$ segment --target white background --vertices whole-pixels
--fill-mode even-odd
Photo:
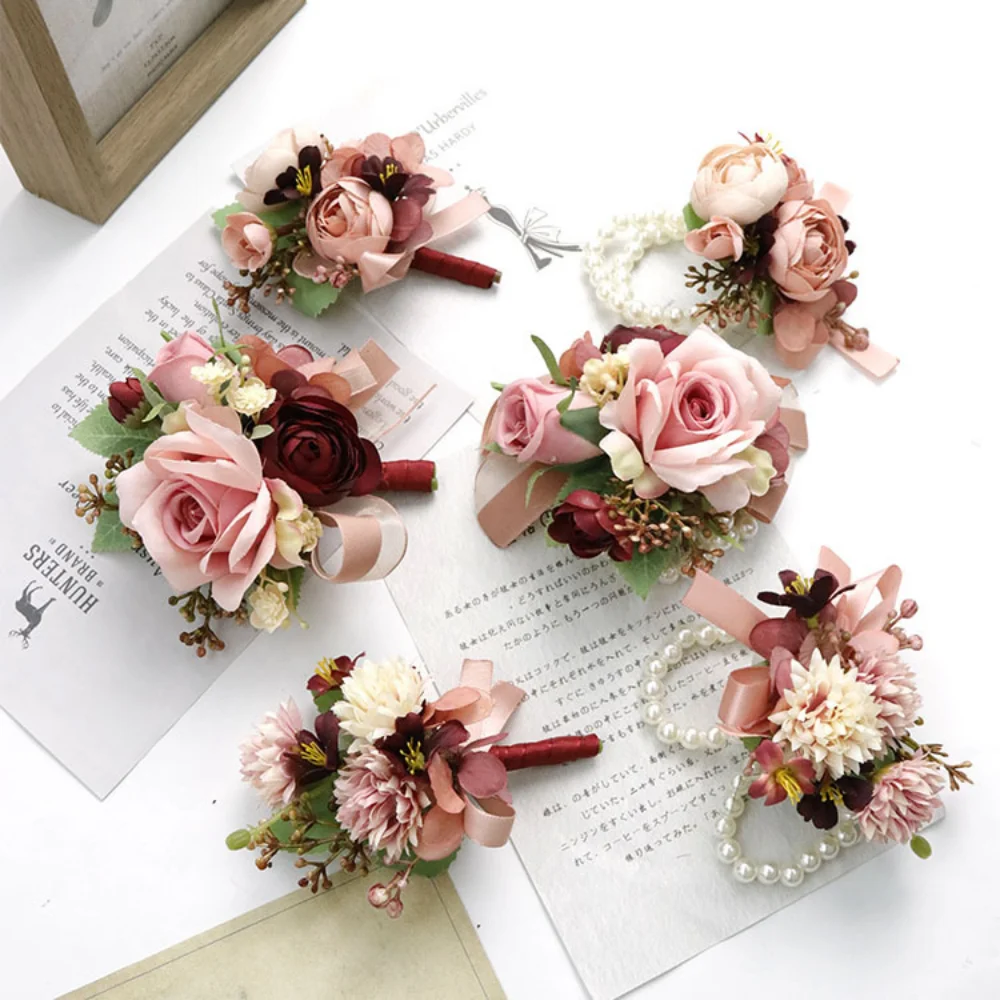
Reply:
[[[927,736],[974,760],[976,785],[948,798],[949,815],[932,833],[934,859],[922,864],[906,850],[893,851],[679,968],[635,994],[644,998],[729,992],[745,996],[982,997],[1000,986],[1000,905],[997,605],[998,332],[995,305],[997,239],[996,32],[988,4],[628,4],[338,4],[312,0],[101,229],[23,193],[6,159],[0,162],[0,268],[3,359],[0,392],[4,394],[208,206],[229,201],[228,163],[281,127],[312,118],[333,136],[412,127],[412,110],[395,121],[362,121],[356,109],[367,102],[412,107],[422,93],[462,93],[487,79],[527,96],[510,124],[509,157],[558,186],[560,176],[589,177],[588,221],[623,211],[682,204],[698,157],[739,129],[772,130],[816,178],[835,180],[855,193],[850,214],[862,292],[851,313],[903,359],[897,375],[877,386],[830,350],[797,380],[809,415],[812,442],[781,515],[781,530],[806,565],[823,542],[863,572],[898,561],[904,566],[903,595],[918,598],[925,651],[915,658],[926,702]],[[56,996],[281,895],[295,884],[290,868],[258,874],[248,854],[227,854],[222,838],[257,815],[254,798],[238,781],[235,745],[263,712],[300,687],[315,655],[302,659],[302,636],[284,633],[254,644],[104,803],[100,803],[5,716],[0,714],[0,994],[21,1000]],[[512,849],[488,852],[469,845],[452,873],[504,987],[514,1000],[581,998],[583,991]],[[324,591],[310,615],[316,655],[366,648],[373,655],[410,652],[411,644],[380,584]],[[513,373],[501,356],[524,342],[532,317],[504,343],[467,331],[460,341],[474,371],[496,362],[499,378]],[[565,304],[565,327],[551,338],[607,325],[581,287]],[[469,418],[440,449],[471,443],[477,430]],[[547,134],[560,155],[539,154],[525,135]],[[122,656],[136,622],[121,621],[113,655]],[[671,934],[670,912],[648,934]],[[3,489],[17,488],[17,469],[6,469]],[[0,670],[12,665],[0,635]],[[16,414],[8,414],[3,433],[16,433]]]

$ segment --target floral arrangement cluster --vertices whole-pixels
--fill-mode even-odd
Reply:
[[[489,209],[482,197],[472,193],[438,214],[432,213],[436,190],[453,182],[449,173],[426,163],[424,142],[416,132],[394,138],[378,133],[336,147],[318,131],[300,128],[281,131],[245,172],[245,186],[236,203],[214,213],[226,254],[249,282],[243,285],[227,281],[228,303],[248,313],[251,293],[260,288],[280,302],[287,298],[306,315],[317,316],[335,301],[344,287],[359,276],[365,293],[401,278],[412,267],[485,288],[499,280],[499,272],[485,266],[427,249],[426,244],[460,229]]]
[[[824,345],[831,340],[850,351],[863,352],[869,347],[868,333],[847,323],[843,315],[857,295],[857,271],[846,271],[855,243],[847,238],[848,224],[842,213],[848,199],[845,191],[828,184],[817,193],[802,167],[771,140],[757,135],[743,144],[724,144],[708,152],[700,164],[683,217],[689,230],[684,242],[689,250],[707,259],[705,264],[688,268],[686,286],[713,297],[694,313],[720,329],[740,322],[763,334],[773,334],[780,358],[792,367],[805,368]]]
[[[381,662],[344,656],[322,659],[308,684],[318,714],[306,730],[299,709],[291,698],[267,716],[241,750],[242,774],[274,812],[264,823],[232,833],[226,841],[231,849],[260,850],[256,866],[266,870],[280,851],[296,855],[295,866],[307,870],[298,884],[313,890],[330,887],[329,867],[366,873],[377,864],[397,869],[389,883],[370,887],[368,901],[394,918],[403,911],[401,895],[412,875],[434,876],[449,867],[466,835],[484,846],[499,847],[508,839],[515,815],[508,786],[508,772],[528,767],[559,764],[595,756],[602,748],[596,736],[562,737],[525,744],[500,745],[503,727],[525,692],[506,682],[493,685],[490,661],[465,661],[459,686],[435,700],[427,699],[423,675],[399,657]]]
[[[710,568],[727,548],[755,532],[754,504],[773,490],[779,498],[784,488],[790,438],[779,409],[781,389],[757,361],[737,350],[704,326],[685,337],[662,328],[616,327],[596,346],[588,333],[558,359],[540,339],[533,338],[548,366],[547,378],[520,378],[502,387],[484,436],[485,448],[534,469],[527,482],[528,502],[540,477],[557,470],[564,483],[544,516],[549,537],[583,559],[607,553],[636,592],[645,597],[655,580]],[[481,513],[480,522],[493,537]]]
[[[432,462],[382,462],[375,444],[362,436],[351,406],[361,403],[380,384],[361,355],[395,368],[373,343],[343,361],[316,358],[295,344],[277,350],[253,335],[228,345],[221,334],[213,343],[190,331],[170,340],[159,350],[152,369],[110,384],[108,398],[77,425],[71,434],[81,445],[107,458],[102,476],[93,473],[78,489],[76,513],[95,527],[93,551],[108,552],[144,547],[175,591],[170,600],[188,623],[201,622],[179,637],[200,655],[225,647],[212,622],[226,617],[268,632],[287,626],[296,613],[306,567],[329,580],[316,551],[325,527],[340,527],[346,554],[351,517],[395,514],[386,502],[371,498],[369,512],[338,514],[345,499],[391,489],[430,490],[436,486]],[[401,557],[375,548],[354,563],[359,575],[388,572]]]
[[[784,618],[757,617],[746,642],[767,664],[734,671],[729,677],[720,708],[720,724],[728,733],[742,737],[750,752],[746,771],[754,777],[748,793],[770,807],[789,800],[804,820],[825,831],[835,827],[841,811],[851,814],[867,841],[908,843],[919,856],[928,857],[931,847],[919,833],[941,806],[939,794],[947,782],[953,791],[972,781],[967,772],[971,762],[951,763],[941,744],[921,742],[913,733],[922,724],[922,701],[913,671],[900,654],[922,649],[922,638],[905,632],[905,623],[917,613],[917,603],[907,598],[895,606],[901,575],[897,567],[842,586],[851,573],[829,550],[822,550],[823,566],[807,579],[790,570],[780,573],[782,591],[758,593],[758,601],[788,610]],[[684,600],[723,627],[731,628],[738,615],[707,606],[699,593]],[[880,601],[869,611],[867,602],[877,586]]]

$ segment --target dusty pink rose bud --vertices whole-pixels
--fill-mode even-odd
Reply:
[[[192,367],[205,365],[213,356],[214,350],[199,334],[188,331],[171,340],[158,352],[153,369],[149,373],[149,381],[153,383],[165,399],[170,402],[181,402],[193,400],[203,403],[211,402],[208,387],[194,379],[190,374]]]
[[[141,383],[134,377],[129,377],[124,382],[118,381],[110,384],[109,389],[108,408],[115,420],[122,424],[140,407],[145,399]]]
[[[918,612],[918,603],[911,599],[905,599],[902,603],[900,609],[900,617],[905,618],[911,618]]]
[[[356,264],[364,252],[379,253],[386,248],[393,229],[393,206],[383,194],[373,191],[361,178],[346,177],[321,191],[310,206],[306,219],[307,231],[314,252],[327,261],[334,261],[341,257],[348,263]]]
[[[769,274],[787,298],[801,302],[818,301],[844,273],[849,260],[842,223],[828,201],[819,199],[815,201],[792,201],[781,204],[776,213],[777,227],[768,259]]]
[[[742,229],[738,224],[722,216],[713,216],[711,220],[699,229],[688,233],[684,241],[687,249],[710,260],[721,260],[727,258],[738,260],[742,256],[744,246]]]
[[[233,263],[238,269],[254,271],[262,267],[270,260],[273,250],[273,241],[271,231],[256,214],[248,212],[238,212],[228,216],[221,238],[223,246]]]

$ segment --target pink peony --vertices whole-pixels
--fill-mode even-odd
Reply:
[[[601,446],[611,455],[616,474],[626,469],[639,497],[657,497],[671,487],[686,492],[702,491],[716,510],[737,510],[749,503],[755,473],[768,458],[766,451],[749,449],[768,426],[777,410],[781,392],[759,362],[735,349],[705,327],[698,328],[665,357],[658,343],[637,339],[628,345],[629,373],[620,397],[605,404],[600,415],[601,424],[618,434],[606,436]]]
[[[776,213],[777,228],[774,233],[774,242],[768,257],[769,274],[786,297],[799,302],[814,302],[821,299],[847,269],[848,253],[843,225],[830,203],[823,198],[813,201],[788,201],[780,205]]]
[[[199,334],[188,331],[174,338],[160,349],[148,377],[168,402],[182,402],[191,400],[206,404],[211,401],[208,387],[194,379],[190,373],[192,367],[206,364],[214,353],[213,349]]]
[[[858,680],[874,686],[873,694],[879,707],[879,716],[887,733],[893,737],[900,738],[910,729],[917,717],[923,701],[916,687],[916,678],[908,665],[894,655],[881,655],[877,653],[865,657],[858,669]]]
[[[357,755],[350,758],[340,771],[334,785],[334,796],[338,805],[337,820],[356,842],[367,842],[372,849],[384,851],[386,864],[394,864],[411,849],[415,848],[423,821],[423,811],[432,804],[429,794],[417,781],[396,766],[386,754],[370,745]]]
[[[408,174],[423,174],[431,178],[437,188],[452,184],[452,177],[447,171],[429,166],[424,161],[426,149],[423,141],[418,133],[414,132],[394,138],[382,133],[373,133],[363,140],[351,140],[336,148],[322,170],[322,182],[325,188],[346,176],[357,175],[362,160],[372,155],[382,159],[390,156],[398,161]]]
[[[568,388],[557,385],[547,378],[522,378],[508,384],[498,398],[488,435],[505,454],[516,456],[521,463],[565,464],[578,462],[600,455],[600,448],[562,426],[557,406],[571,392]],[[594,405],[587,395],[577,392],[570,406],[571,411]]]
[[[239,416],[230,408],[192,404],[184,410],[188,429],[160,437],[147,447],[142,461],[118,475],[116,482],[122,524],[135,530],[173,588],[181,594],[211,581],[213,597],[224,610],[235,611],[261,570],[276,554],[275,518],[278,505],[301,505],[301,498],[279,480],[264,480],[258,448],[242,434]]]
[[[788,180],[788,186],[782,201],[792,201],[796,200],[807,201],[814,197],[814,187],[803,168],[791,157],[783,154],[781,158],[785,166]]]
[[[701,219],[710,219],[716,216],[722,216],[744,226],[755,222],[774,208],[785,194],[789,182],[786,169],[779,156],[763,142],[744,144],[727,144],[714,148],[702,160],[692,188],[690,198],[691,206]]]
[[[293,700],[289,699],[274,712],[268,712],[253,735],[240,746],[241,769],[243,778],[257,790],[272,810],[288,804],[297,793],[296,780],[297,762],[288,756],[298,745],[298,734],[303,728],[300,712]]]
[[[739,260],[743,253],[744,243],[744,234],[740,226],[730,219],[722,216],[714,216],[704,226],[687,234],[684,241],[688,250],[710,260],[720,260],[728,258]]]
[[[271,231],[255,214],[248,212],[237,212],[228,216],[221,238],[223,246],[235,267],[241,270],[256,270],[262,267],[270,260],[273,250],[273,243]]]
[[[931,821],[936,810],[943,806],[937,794],[944,788],[945,780],[938,767],[927,760],[922,752],[909,759],[897,761],[876,775],[872,797],[867,806],[855,816],[867,840],[904,843]]]
[[[325,149],[325,143],[321,134],[314,129],[300,127],[293,129],[285,129],[274,137],[267,148],[246,170],[244,180],[245,188],[236,198],[251,212],[260,212],[271,206],[265,203],[264,196],[278,187],[278,179],[285,171],[298,169],[300,153],[305,147],[314,146],[321,151]]]

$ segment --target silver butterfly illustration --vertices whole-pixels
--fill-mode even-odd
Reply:
[[[93,16],[92,23],[95,28],[101,27],[108,19],[112,10],[114,0],[97,0],[97,4]]]

